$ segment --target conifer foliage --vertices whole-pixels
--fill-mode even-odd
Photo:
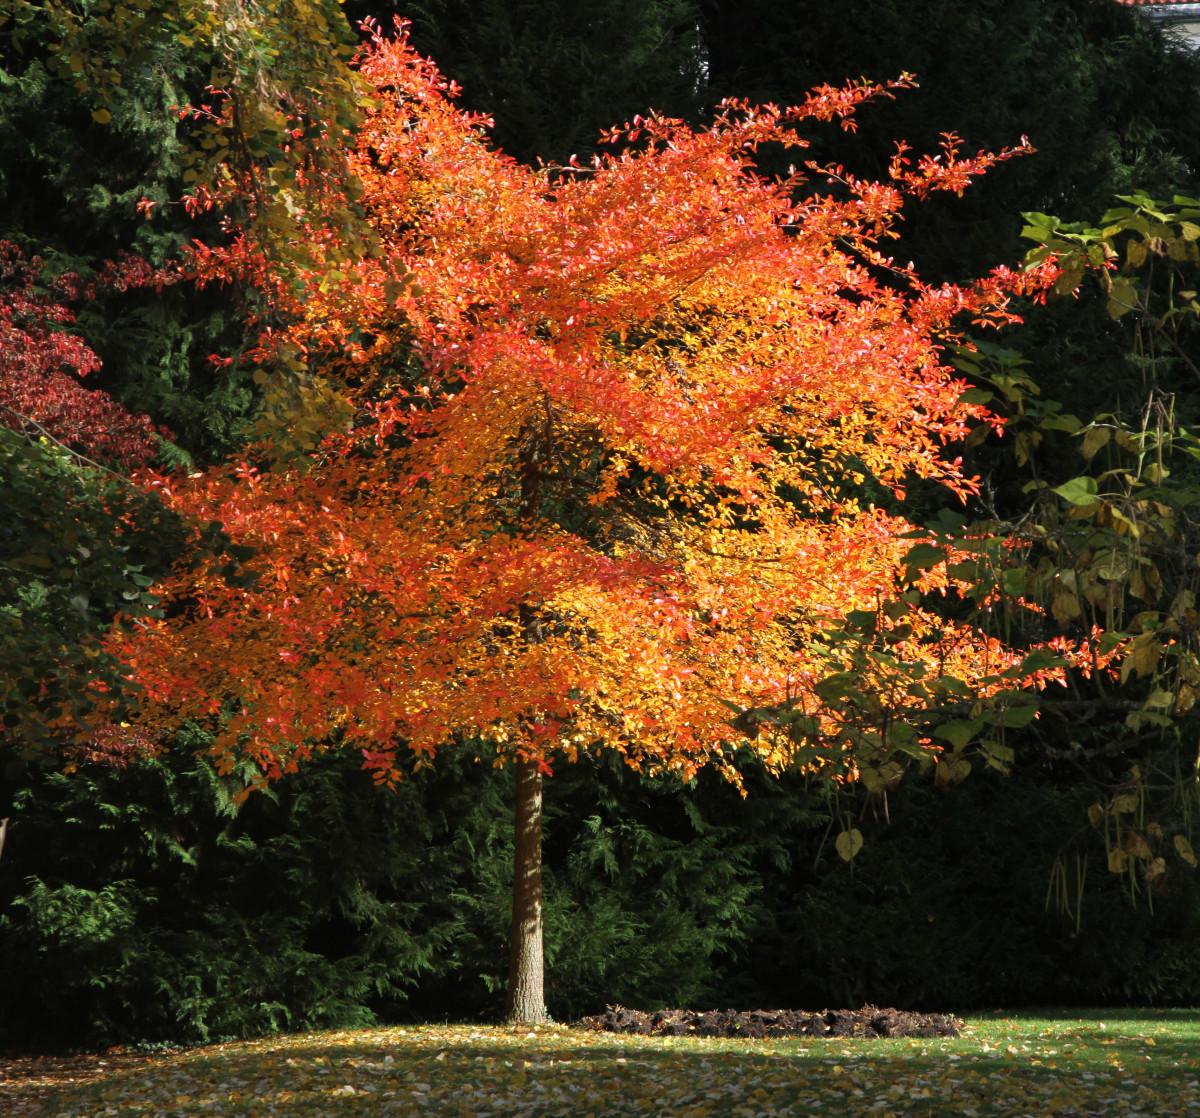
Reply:
[[[452,746],[516,763],[518,796],[510,1017],[541,1019],[540,782],[556,762],[611,748],[637,769],[689,777],[711,762],[736,780],[736,751],[750,748],[773,770],[797,764],[848,771],[854,763],[834,722],[821,720],[821,633],[847,612],[900,603],[880,620],[895,655],[970,679],[1020,661],[992,640],[927,613],[914,592],[951,589],[943,568],[906,567],[905,524],[854,496],[867,477],[899,494],[912,477],[937,479],[961,494],[972,485],[941,451],[979,416],[940,357],[959,324],[1009,322],[1008,295],[1038,282],[1000,271],[969,287],[929,287],[879,252],[907,195],[954,189],[1013,151],[960,159],[951,136],[938,156],[894,158],[889,182],[858,182],[831,169],[839,193],[792,200],[797,177],[771,183],[754,174],[755,151],[766,143],[803,151],[797,125],[842,119],[894,87],[820,88],[794,110],[727,104],[709,129],[641,117],[607,136],[615,151],[589,165],[531,170],[490,149],[479,121],[455,108],[448,83],[404,41],[374,35],[359,63],[376,96],[350,159],[377,247],[349,264],[328,233],[297,220],[313,269],[275,271],[248,223],[227,248],[197,247],[191,262],[200,280],[249,279],[273,296],[256,355],[275,410],[275,439],[241,464],[150,483],[170,505],[258,550],[238,571],[181,570],[164,588],[166,616],[120,628],[108,643],[146,688],[144,718],[165,730],[205,717],[216,731],[213,752],[226,772],[247,755],[270,781],[323,748],[356,747],[384,785]],[[783,703],[812,715],[804,740],[729,722],[728,697],[758,708]],[[254,206],[254,194],[233,182],[198,202]],[[900,748],[927,757],[930,743],[907,739]]]

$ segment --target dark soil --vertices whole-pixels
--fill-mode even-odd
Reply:
[[[831,1010],[812,1012],[791,1010],[723,1011],[663,1010],[651,1014],[611,1004],[604,1014],[584,1018],[574,1024],[576,1028],[640,1035],[758,1038],[803,1036],[871,1038],[882,1037],[958,1037],[964,1024],[962,1019],[935,1014],[923,1014],[865,1005],[860,1010]]]

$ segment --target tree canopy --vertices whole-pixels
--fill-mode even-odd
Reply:
[[[940,357],[960,322],[1007,323],[1009,297],[1038,283],[1002,269],[969,287],[929,287],[903,267],[881,284],[877,245],[908,194],[960,188],[1011,151],[962,159],[949,143],[938,155],[893,160],[890,183],[839,180],[848,197],[793,200],[794,179],[771,182],[754,174],[754,152],[767,143],[804,147],[795,129],[810,121],[849,120],[859,104],[888,94],[884,86],[823,87],[791,111],[732,105],[706,130],[651,116],[609,135],[616,152],[564,173],[526,168],[489,148],[475,119],[452,106],[444,79],[403,41],[374,38],[360,70],[380,94],[349,157],[382,251],[345,266],[330,245],[331,263],[307,272],[302,290],[280,280],[250,223],[230,246],[196,247],[192,265],[204,281],[235,276],[269,290],[276,315],[263,329],[256,358],[287,373],[303,406],[288,412],[294,441],[262,444],[240,464],[153,483],[169,505],[257,550],[235,578],[184,570],[164,586],[167,617],[114,631],[109,645],[147,687],[146,720],[167,727],[198,716],[211,720],[220,766],[249,755],[269,780],[321,749],[353,745],[386,783],[453,742],[479,753],[485,743],[519,764],[518,827],[553,759],[613,748],[635,767],[689,776],[711,761],[735,776],[735,751],[748,748],[769,766],[851,767],[840,723],[821,717],[822,631],[849,612],[900,602],[882,625],[896,655],[998,692],[1020,660],[991,638],[922,607],[918,593],[953,589],[941,574],[910,565],[904,523],[855,496],[865,478],[898,492],[913,478],[933,479],[964,495],[972,486],[941,448],[966,434],[962,386]],[[785,701],[813,718],[805,740],[729,723],[728,696],[759,706]],[[930,743],[913,732],[889,743],[914,757],[929,757]],[[312,398],[347,404],[312,429]],[[511,1012],[535,1018],[543,1012],[538,988]]]

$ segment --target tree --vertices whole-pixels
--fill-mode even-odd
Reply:
[[[249,757],[269,782],[325,748],[358,748],[381,784],[393,784],[448,745],[516,767],[516,853],[509,1016],[542,1020],[539,790],[554,761],[612,748],[634,768],[689,777],[711,763],[735,780],[738,750],[751,750],[769,768],[850,769],[856,760],[836,718],[823,718],[824,633],[849,610],[875,610],[891,649],[937,677],[985,678],[981,692],[1001,691],[1021,657],[924,609],[920,594],[952,590],[952,581],[906,562],[905,524],[854,496],[865,479],[898,493],[913,478],[935,479],[962,495],[972,486],[940,451],[980,410],[960,402],[962,387],[940,359],[959,322],[1005,323],[1008,294],[1038,282],[1002,270],[970,287],[928,287],[873,247],[890,231],[906,193],[962,188],[972,176],[1015,152],[960,159],[950,139],[938,156],[893,160],[890,184],[839,179],[845,199],[791,200],[797,177],[771,182],[754,174],[754,152],[767,143],[803,148],[797,124],[846,118],[886,87],[822,88],[790,111],[730,105],[708,130],[651,116],[609,136],[617,151],[586,166],[530,170],[489,149],[475,119],[452,106],[444,79],[405,43],[374,37],[360,72],[380,93],[349,158],[382,251],[346,266],[332,244],[330,266],[311,269],[301,289],[275,271],[249,225],[230,247],[196,248],[191,264],[202,281],[240,277],[268,290],[273,311],[255,356],[281,378],[279,419],[292,433],[219,470],[152,482],[170,506],[256,550],[237,571],[183,570],[165,586],[166,617],[124,626],[107,643],[146,688],[145,722],[166,732],[198,716],[212,724],[218,765]],[[731,694],[758,708],[783,701],[806,719],[802,736],[763,733],[753,718],[728,718]],[[935,750],[927,738],[897,731],[888,748],[930,764]]]
[[[3,737],[28,756],[69,743],[73,734],[62,729],[93,710],[98,692],[113,698],[126,692],[124,668],[98,646],[98,631],[105,615],[119,607],[139,615],[155,605],[143,567],[164,567],[176,518],[162,509],[155,498],[112,471],[146,463],[156,454],[163,436],[146,417],[133,414],[100,391],[84,389],[80,379],[99,369],[99,358],[71,328],[76,318],[69,304],[93,298],[102,287],[126,287],[147,282],[153,274],[144,261],[130,256],[110,265],[90,281],[70,272],[48,279],[38,258],[27,259],[9,242],[0,241],[0,485],[7,517],[0,536],[0,689],[4,700]],[[91,753],[119,757],[129,736],[109,729],[91,744]]]
[[[31,40],[44,50],[46,69],[72,84],[76,93],[91,102],[94,123],[108,126],[128,73],[137,81],[139,68],[170,68],[175,56],[195,50],[206,65],[207,79],[175,112],[188,123],[182,160],[185,180],[201,195],[235,173],[255,196],[255,220],[260,238],[273,245],[280,268],[291,258],[288,243],[278,234],[300,210],[309,221],[336,234],[343,245],[354,244],[359,227],[353,207],[354,183],[343,181],[337,208],[324,211],[295,187],[306,179],[295,171],[318,164],[356,125],[363,91],[349,65],[356,39],[335,0],[296,0],[267,4],[252,0],[169,0],[151,5],[143,0],[116,0],[96,10],[41,0],[4,0],[0,5],[0,25],[8,45],[19,54]],[[335,177],[345,172],[344,162],[336,159],[321,169]],[[313,97],[313,74],[321,74],[321,98]]]
[[[143,465],[155,456],[159,444],[156,430],[147,417],[135,415],[103,393],[84,389],[79,379],[99,370],[100,361],[81,336],[64,329],[76,321],[68,302],[95,298],[98,289],[105,286],[123,289],[147,282],[153,272],[140,258],[125,257],[89,282],[72,272],[57,276],[46,287],[41,283],[43,262],[38,257],[28,260],[12,242],[0,241],[0,423],[7,427],[34,431],[76,451],[92,454],[109,464]]]
[[[413,10],[408,4],[354,3],[355,10],[372,9],[377,17],[385,7],[413,20],[412,40],[421,53],[437,59],[440,70],[463,87],[464,104],[488,114],[494,121],[492,135],[498,147],[521,162],[566,162],[574,152],[585,161],[596,151],[603,127],[651,109],[672,116],[698,116],[703,86],[703,56],[696,13],[690,0],[606,0],[582,6],[565,0],[433,0]]]
[[[1046,755],[1101,772],[1110,793],[1089,808],[1089,822],[1103,834],[1107,869],[1129,876],[1130,891],[1165,892],[1179,860],[1194,868],[1190,815],[1198,800],[1193,726],[1200,715],[1200,615],[1197,611],[1197,552],[1200,547],[1200,449],[1194,393],[1200,370],[1196,344],[1200,267],[1200,200],[1177,195],[1168,203],[1139,192],[1119,197],[1096,225],[1027,212],[1024,235],[1038,244],[1027,256],[1028,266],[1057,269],[1049,297],[1098,302],[1126,346],[1139,377],[1127,377],[1121,392],[1081,417],[1043,396],[1020,353],[989,346],[959,354],[958,367],[986,386],[975,393],[1001,413],[1016,459],[1026,476],[1026,507],[963,531],[991,538],[976,556],[972,578],[1000,590],[993,601],[1034,644],[1054,632],[1102,634],[1095,647],[1113,657],[1114,670],[1086,677],[1068,673],[1069,690],[1044,697],[1047,724],[1070,734],[1066,744],[1047,734],[1040,743]],[[1070,908],[1065,865],[1056,866],[1063,906]]]

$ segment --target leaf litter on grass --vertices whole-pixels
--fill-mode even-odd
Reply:
[[[847,1115],[897,1118],[939,1115],[1076,1118],[1152,1115],[1200,1118],[1200,1089],[1195,1042],[1199,1014],[1186,1021],[1138,1017],[1104,1025],[1088,1020],[1001,1020],[972,1023],[962,1039],[850,1039],[740,1040],[686,1037],[638,1037],[551,1027],[426,1026],[284,1036],[227,1044],[173,1056],[48,1100],[39,1118],[293,1118],[435,1115],[451,1118],[605,1118],[609,1116],[660,1115],[681,1118]]]

